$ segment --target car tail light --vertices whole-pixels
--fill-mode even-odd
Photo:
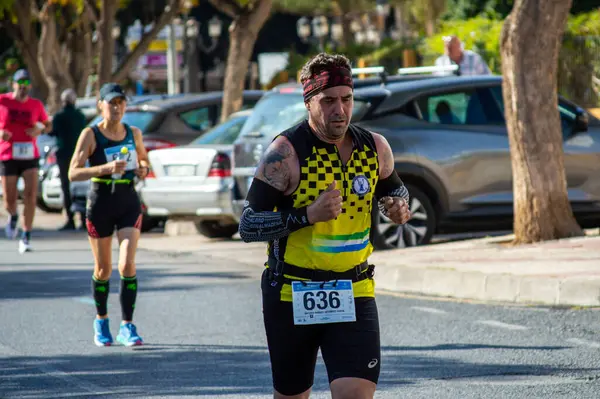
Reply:
[[[158,139],[143,139],[144,146],[148,152],[153,150],[176,147],[176,144],[169,141]]]
[[[217,154],[213,159],[208,175],[210,177],[227,177],[231,176],[231,164],[230,159],[227,155],[223,154]]]
[[[286,87],[288,88],[283,88],[279,89],[279,92],[282,93],[292,93],[296,91],[297,89],[293,87]]]
[[[156,178],[156,177],[151,167],[149,167],[148,174],[147,173],[146,178]]]
[[[54,151],[53,151],[49,153],[46,159],[46,164],[56,164],[57,162],[56,152]]]

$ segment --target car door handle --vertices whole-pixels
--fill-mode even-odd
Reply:
[[[243,135],[245,137],[261,138],[264,137],[264,134],[260,132],[250,132]]]

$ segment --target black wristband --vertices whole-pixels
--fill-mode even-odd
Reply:
[[[375,195],[378,200],[384,197],[389,196],[395,190],[403,186],[403,182],[402,181],[395,170],[391,174],[391,175],[384,179],[378,180],[375,190]]]
[[[307,207],[305,207],[289,209],[289,210],[281,210],[283,224],[291,233],[305,227],[310,226],[308,219],[307,212]]]

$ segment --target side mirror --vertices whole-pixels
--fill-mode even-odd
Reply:
[[[576,111],[575,125],[573,131],[573,133],[585,132],[588,131],[588,126],[589,120],[588,115],[583,109],[579,108]]]

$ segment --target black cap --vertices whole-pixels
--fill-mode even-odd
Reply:
[[[13,76],[13,81],[15,82],[19,80],[26,79],[30,79],[30,76],[27,70],[23,69],[18,69]]]
[[[115,83],[106,83],[101,87],[100,92],[100,100],[105,100],[103,101],[109,102],[116,98],[121,97],[127,100],[127,97],[123,90],[121,86]]]

